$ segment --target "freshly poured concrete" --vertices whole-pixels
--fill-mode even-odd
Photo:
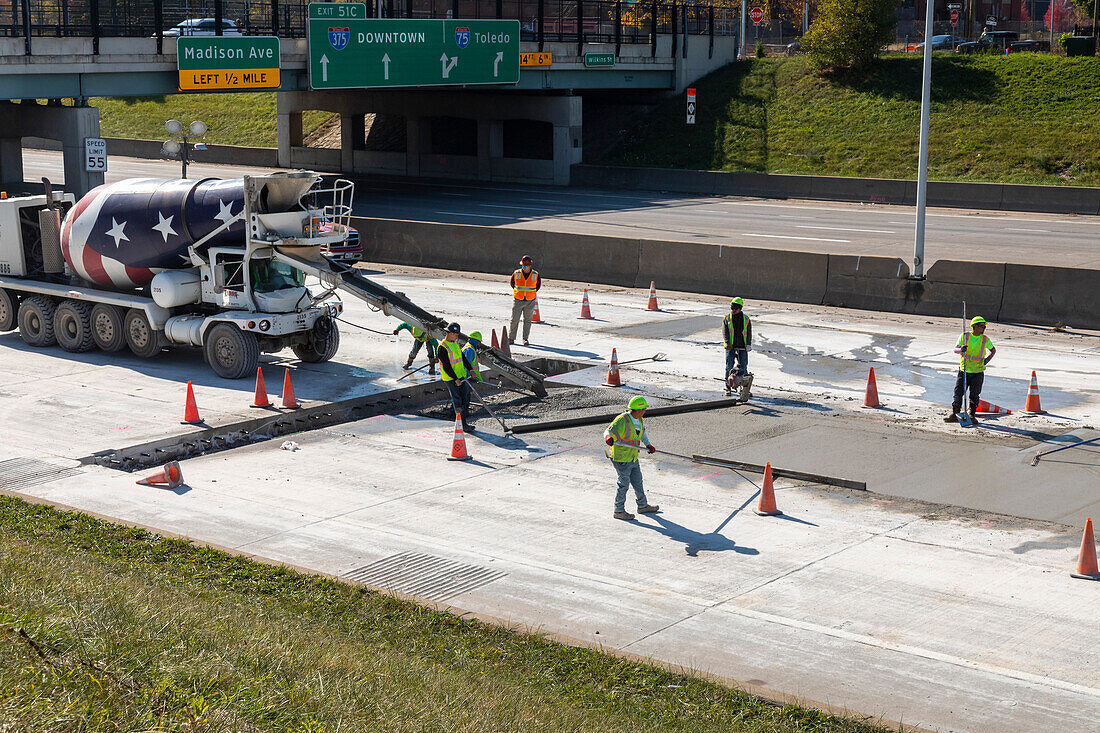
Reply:
[[[16,490],[27,495],[316,571],[342,576],[403,552],[421,553],[504,575],[476,587],[448,593],[446,578],[423,577],[425,600],[827,704],[938,730],[1096,731],[1100,713],[1100,644],[1094,632],[1100,584],[1071,579],[1084,515],[1100,515],[1100,448],[1072,448],[1029,465],[1034,453],[1095,435],[1100,413],[1095,388],[1100,342],[1095,336],[991,325],[989,334],[1001,350],[992,362],[985,397],[1015,410],[1022,405],[1031,368],[1038,370],[1045,416],[1003,416],[969,432],[940,422],[951,387],[958,321],[751,302],[756,339],[751,361],[756,394],[749,406],[651,419],[650,436],[661,449],[757,462],[867,481],[868,494],[777,481],[781,519],[751,514],[760,477],[664,456],[643,459],[647,491],[663,512],[627,524],[610,518],[614,475],[601,451],[600,426],[508,437],[484,414],[469,442],[473,463],[446,462],[452,424],[408,415],[384,416],[292,436],[300,450],[280,450],[281,439],[183,462],[186,487],[172,491],[135,486],[136,476],[95,467]],[[218,381],[194,352],[171,352],[151,361],[28,349],[13,334],[1,336],[0,412],[8,429],[0,459],[34,457],[65,467],[84,454],[190,431],[181,425],[185,380],[194,379],[201,413],[213,425],[251,418],[252,383]],[[644,292],[590,290],[595,321],[577,320],[579,289],[550,282],[539,296],[544,325],[534,327],[532,348],[514,347],[517,354],[565,356],[594,364],[553,381],[594,385],[602,381],[612,345],[623,360],[664,352],[669,360],[623,367],[622,400],[637,392],[687,400],[720,397],[721,354],[716,327],[727,306],[718,299],[659,295],[663,313],[646,312]],[[335,363],[296,366],[290,354],[263,357],[268,387],[276,394],[285,366],[292,366],[298,398],[320,402],[394,388],[409,341],[342,326],[343,348]],[[428,308],[487,334],[507,318],[507,282],[402,270],[377,277]],[[346,320],[386,333],[397,323],[347,300]],[[860,410],[867,367],[874,365],[885,410]]]

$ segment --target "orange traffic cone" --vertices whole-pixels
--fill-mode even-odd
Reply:
[[[534,300],[534,310],[532,316],[531,323],[543,323],[540,314],[537,297]]]
[[[510,344],[512,339],[510,337],[506,326],[502,326],[500,350],[503,354],[511,358]]]
[[[773,485],[772,470],[769,461],[765,467],[763,485],[758,505],[754,512],[759,515],[764,516],[775,516],[782,515],[782,511],[778,510],[775,498]]]
[[[878,408],[883,406],[879,399],[877,389],[877,384],[873,367],[870,366],[863,407],[868,408]]]
[[[461,413],[456,413],[456,420],[451,452],[447,460],[454,461],[462,461],[473,460],[467,451],[462,423],[462,417]]]
[[[593,319],[590,308],[587,288],[584,288],[583,297],[579,319]]]
[[[651,280],[651,285],[647,307],[647,311],[660,311],[656,299],[655,282]]]
[[[500,344],[495,329],[491,331],[491,344],[492,348],[496,349],[500,349]]]
[[[1032,370],[1031,380],[1023,412],[1026,413],[1038,414],[1044,412],[1041,407],[1038,391],[1036,372]]]
[[[258,367],[255,388],[255,394],[254,403],[250,406],[256,408],[260,408],[273,407],[269,399],[267,394],[261,367]]]
[[[173,461],[166,464],[160,472],[146,478],[138,480],[135,484],[147,486],[166,486],[169,488],[177,488],[183,484],[183,480],[182,471],[178,462]]]
[[[617,350],[613,348],[611,359],[605,383],[606,386],[610,386],[617,387],[622,386],[618,367],[617,354]]]
[[[1088,518],[1086,522],[1076,570],[1071,576],[1075,578],[1093,580],[1100,580],[1100,570],[1098,566],[1095,542],[1093,531],[1092,519]]]
[[[203,421],[199,414],[195,397],[191,381],[187,381],[187,386],[185,408],[185,415],[181,424],[188,424],[193,425],[202,424]]]
[[[980,414],[1011,414],[1011,410],[1002,407],[998,405],[994,405],[984,400],[979,400],[978,406],[976,412]]]
[[[297,402],[292,383],[289,368],[287,368],[285,373],[282,394],[282,407],[286,409],[297,409],[302,406]]]

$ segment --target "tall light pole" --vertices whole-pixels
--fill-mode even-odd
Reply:
[[[207,150],[206,146],[201,143],[192,145],[191,140],[196,137],[202,138],[207,131],[207,125],[201,121],[193,121],[185,131],[181,122],[171,119],[166,122],[165,128],[171,137],[163,143],[160,153],[163,157],[171,159],[179,157],[182,167],[182,178],[187,179],[187,167],[191,150]]]
[[[748,55],[745,51],[746,29],[747,0],[741,0],[740,23],[740,33],[739,56],[744,57]]]
[[[926,19],[923,66],[923,84],[921,112],[915,232],[914,259],[912,277],[920,279],[924,278],[925,213],[926,205],[929,128],[931,83],[931,72],[934,0],[926,0]]]

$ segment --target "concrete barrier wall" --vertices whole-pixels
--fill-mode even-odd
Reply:
[[[209,144],[207,150],[193,153],[194,163],[212,163],[261,167],[277,167],[277,149],[236,146],[217,145]],[[161,159],[160,151],[163,141],[120,138],[106,138],[108,156],[120,156],[149,159]],[[30,137],[22,139],[26,148],[45,150],[61,150],[61,142],[43,138]]]
[[[689,193],[754,196],[769,198],[797,198],[916,205],[916,181],[905,180],[769,174],[745,172],[730,172],[581,165],[573,165],[571,172],[571,186],[666,191]],[[1100,215],[1100,188],[957,182],[929,182],[928,201],[929,206]]]
[[[546,278],[642,288],[655,281],[659,289],[718,295],[739,295],[749,298],[960,318],[963,300],[969,313],[993,320],[1049,325],[1062,324],[1081,329],[1100,329],[1100,270],[940,260],[931,265],[925,280],[909,280],[908,264],[897,258],[821,254],[743,247],[570,234],[498,227],[352,218],[364,244],[364,259],[370,262],[422,266],[505,275],[513,272],[522,254],[530,254],[541,265]]]

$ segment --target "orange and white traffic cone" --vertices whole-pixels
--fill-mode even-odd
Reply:
[[[979,400],[978,406],[976,412],[979,414],[1011,414],[1011,410],[1000,406],[992,404],[984,400]]]
[[[877,384],[873,367],[870,366],[863,407],[868,408],[879,408],[883,406],[879,399],[877,389]]]
[[[772,471],[770,462],[766,463],[762,488],[758,505],[754,512],[759,515],[764,516],[775,516],[782,515],[782,511],[778,510],[774,493]]]
[[[500,350],[500,345],[495,328],[491,332],[491,344],[492,348]]]
[[[452,445],[451,453],[447,460],[454,461],[463,461],[472,460],[472,456],[468,454],[466,446],[462,422],[462,417],[461,413],[456,413],[456,420]]]
[[[1076,570],[1071,576],[1075,578],[1091,580],[1100,580],[1100,570],[1098,566],[1095,541],[1093,531],[1092,519],[1088,518],[1086,522]]]
[[[534,308],[531,321],[533,323],[545,323],[541,318],[537,298],[537,296],[534,300]]]
[[[135,484],[147,486],[166,486],[169,488],[177,488],[183,484],[183,480],[182,471],[178,462],[173,461],[166,464],[160,472],[146,478],[138,480]]]
[[[1038,389],[1036,372],[1033,369],[1030,384],[1023,412],[1033,414],[1039,414],[1044,412],[1041,407]]]
[[[502,353],[510,358],[511,357],[510,344],[512,339],[509,335],[507,326],[502,326],[500,349]]]
[[[199,414],[195,397],[191,381],[187,381],[187,385],[184,420],[180,423],[193,425],[202,424],[203,421]]]
[[[593,319],[590,307],[587,288],[584,289],[581,308],[580,319]]]
[[[622,386],[618,367],[617,354],[617,350],[613,348],[609,367],[605,384],[607,386],[617,387]]]
[[[273,406],[267,394],[261,367],[257,367],[254,403],[249,407],[260,408],[265,408]]]
[[[293,387],[289,368],[287,368],[285,373],[282,394],[282,407],[286,409],[297,409],[302,406],[297,402]]]
[[[651,281],[651,284],[648,302],[646,310],[650,311],[658,311],[660,310],[657,303],[655,287],[655,281]]]

